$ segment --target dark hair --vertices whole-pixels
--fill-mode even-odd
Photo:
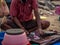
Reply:
[[[20,0],[22,4],[23,3],[26,3],[28,1],[26,0]]]

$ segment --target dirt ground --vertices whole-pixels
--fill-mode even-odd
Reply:
[[[43,16],[45,16],[47,21],[51,22],[50,23],[50,25],[48,29],[47,30],[51,29],[49,30],[55,30],[60,31],[60,26],[59,15],[55,14],[56,13],[52,14],[48,14],[48,11],[45,10],[39,9],[39,11],[42,10],[43,14],[44,12]],[[55,10],[51,11],[54,12],[55,12]],[[41,12],[39,12],[39,13],[40,13]]]
[[[45,13],[44,15],[48,18],[46,20],[50,21],[50,25],[48,29],[47,30],[51,29],[49,30],[55,30],[60,31],[60,21],[58,21],[58,17],[60,17],[56,14],[52,15],[48,15],[48,17]],[[43,10],[42,11],[42,12],[47,13],[47,11]],[[59,1],[58,2],[54,2],[54,3],[58,3]],[[41,0],[37,0],[39,1]],[[40,11],[40,9],[38,10]],[[0,30],[1,32],[1,28]],[[39,12],[39,13],[40,13],[41,12]],[[1,20],[1,19],[0,18],[0,20]]]

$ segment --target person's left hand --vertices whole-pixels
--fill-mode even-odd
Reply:
[[[29,34],[29,32],[25,30],[26,34]]]

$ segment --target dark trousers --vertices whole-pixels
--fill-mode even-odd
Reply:
[[[28,20],[30,21],[20,22],[21,24],[27,31],[36,27],[37,27],[37,22],[34,20]],[[7,23],[5,23],[14,29],[15,28],[21,28],[12,20],[11,20],[10,16],[7,20]],[[5,30],[6,27],[5,27],[3,23],[1,26],[2,27],[0,28]]]

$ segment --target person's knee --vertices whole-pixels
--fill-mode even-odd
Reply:
[[[4,29],[4,24],[1,24],[1,29]]]
[[[50,22],[48,21],[41,21],[41,25],[42,29],[46,29],[50,26]]]

